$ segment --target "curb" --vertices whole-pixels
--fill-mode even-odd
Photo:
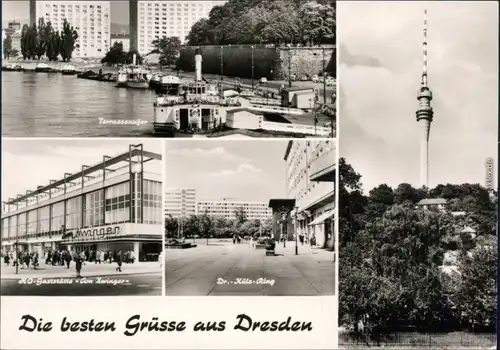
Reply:
[[[24,278],[29,278],[36,279],[40,278],[47,279],[72,278],[76,278],[76,272],[75,275],[68,276],[66,275],[57,276],[51,275],[44,276],[38,275],[39,276],[27,275],[9,276],[5,277],[1,277],[1,280],[20,280]],[[113,274],[100,274],[86,275],[82,275],[83,278],[90,278],[101,277],[116,276],[139,275],[150,274],[154,274],[156,273],[161,274],[162,270],[159,271],[125,272]]]

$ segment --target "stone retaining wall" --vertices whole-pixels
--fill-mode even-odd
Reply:
[[[335,49],[331,47],[294,47],[290,48],[257,46],[253,49],[247,45],[233,45],[229,46],[206,46],[201,47],[203,56],[203,72],[211,74],[221,74],[221,64],[224,76],[247,78],[252,78],[252,52],[253,50],[254,76],[257,80],[263,76],[269,79],[282,80],[288,78],[289,68],[289,62],[291,62],[290,73],[300,77],[307,75],[311,76],[323,72],[323,66],[335,77]],[[197,47],[182,47],[178,64],[180,69],[190,72],[194,71],[194,52]]]

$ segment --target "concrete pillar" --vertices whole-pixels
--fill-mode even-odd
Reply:
[[[138,262],[139,260],[140,246],[140,242],[134,242],[133,244],[133,248],[135,260],[136,261]]]

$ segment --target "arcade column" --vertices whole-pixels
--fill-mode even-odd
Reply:
[[[134,242],[133,245],[134,256],[136,260],[135,261],[139,262],[140,246],[140,242]]]

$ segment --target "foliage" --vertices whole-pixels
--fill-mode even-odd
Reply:
[[[393,189],[385,183],[373,188],[366,197],[362,191],[361,177],[342,157],[339,161],[339,216],[341,252],[340,259],[340,305],[339,316],[342,324],[356,331],[361,323],[366,331],[374,336],[410,328],[422,331],[442,331],[467,327],[492,330],[495,326],[496,304],[496,239],[494,227],[496,220],[496,201],[491,200],[488,191],[477,184],[439,185],[431,189],[413,187],[405,182]],[[415,204],[424,198],[437,198],[446,197],[448,204],[446,210],[418,208]],[[452,250],[458,253],[458,274],[443,273],[444,255]],[[461,233],[466,225],[476,230],[476,235]],[[462,215],[451,215],[457,211],[464,211]]]
[[[136,64],[142,64],[144,60],[142,56],[136,50],[132,50],[128,52],[124,51],[122,42],[115,42],[108,52],[107,52],[105,56],[101,61],[101,63],[110,65],[114,65],[133,64],[133,55],[136,54]]]
[[[216,45],[239,44],[261,44],[265,43],[272,44],[301,43],[306,45],[317,44],[332,44],[335,39],[335,6],[333,2],[325,1],[311,1],[307,2],[299,1],[269,0],[230,0],[226,4],[212,8],[208,19],[201,19],[193,25],[187,38],[189,45]]]
[[[4,58],[8,60],[12,54],[13,51],[12,46],[12,39],[10,35],[9,35],[4,39],[3,44],[3,52]]]
[[[63,24],[63,28],[61,32],[56,31],[52,26],[51,22],[45,23],[44,18],[39,18],[38,24],[33,23],[32,26],[24,25],[21,33],[21,54],[24,60],[29,59],[36,59],[40,60],[43,56],[47,57],[50,61],[56,61],[60,58],[66,62],[70,61],[73,53],[77,46],[76,42],[78,38],[78,32],[65,20]]]
[[[153,40],[152,44],[154,48],[151,53],[160,55],[159,62],[161,66],[173,66],[177,64],[177,60],[180,55],[180,50],[181,42],[178,37],[162,37],[164,38]]]
[[[238,210],[238,216],[231,220],[223,217],[214,217],[205,213],[196,215],[192,215],[188,217],[175,218],[168,214],[165,220],[165,233],[167,238],[172,238],[182,236],[188,237],[209,238],[230,238],[236,235],[243,237],[249,237],[270,236],[272,231],[272,225],[271,218],[262,222],[258,220],[247,220],[246,215]]]
[[[497,301],[497,289],[496,285],[497,269],[497,238],[492,236],[487,244],[481,245],[471,251],[469,255],[463,255],[459,265],[459,270],[461,274],[461,278],[455,291],[452,295],[452,299],[457,307],[460,315],[466,323],[470,324],[475,331],[482,331],[487,330],[492,331],[496,330]]]

